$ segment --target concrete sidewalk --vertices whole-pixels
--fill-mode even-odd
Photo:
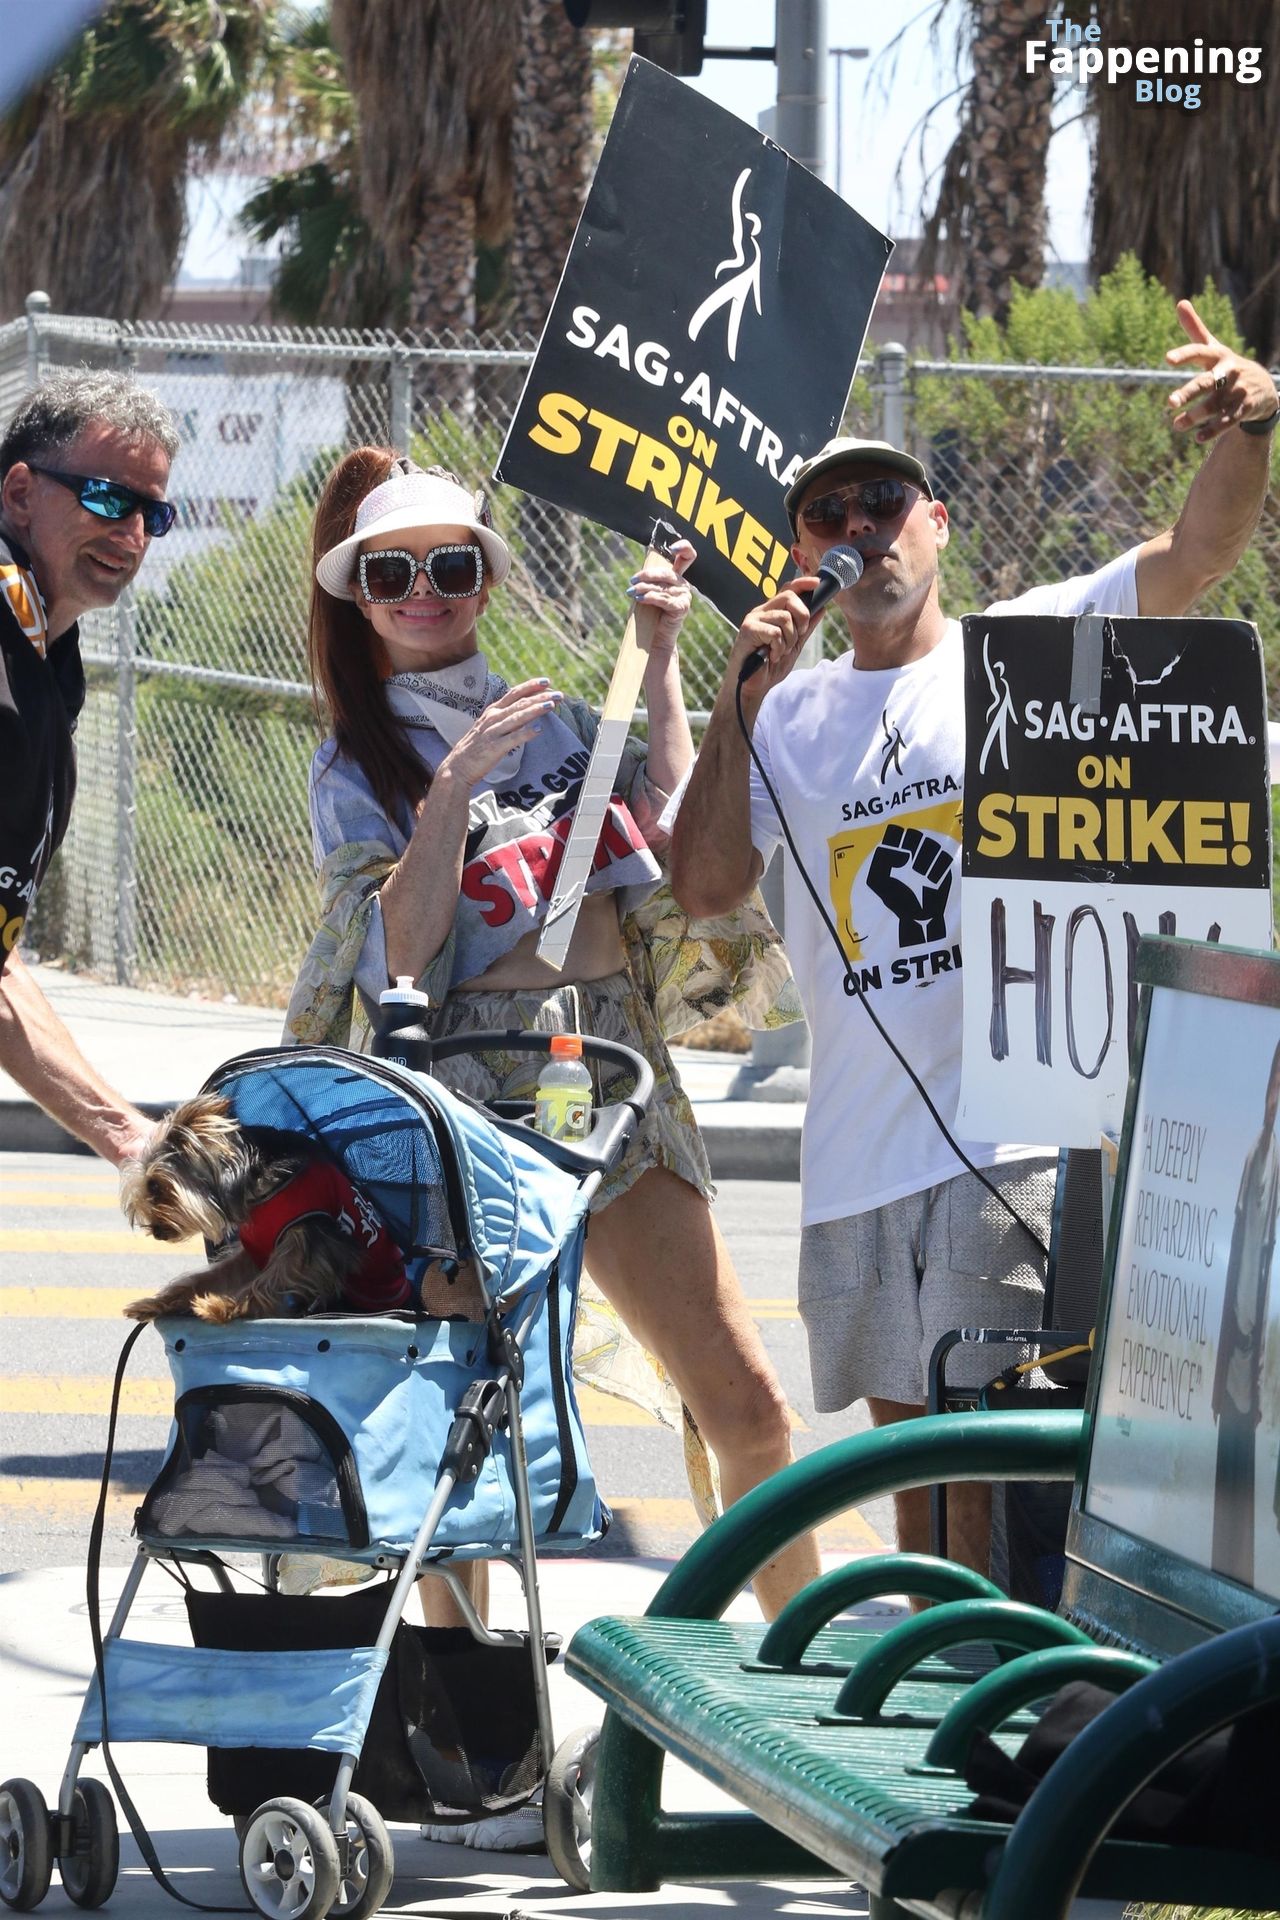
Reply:
[[[129,1100],[148,1111],[161,1111],[196,1092],[214,1068],[238,1053],[278,1044],[283,1019],[279,1011],[116,987],[51,966],[34,965],[31,972],[93,1066]],[[677,1048],[673,1050],[706,1140],[715,1178],[798,1179],[802,1101],[738,1098],[753,1075],[744,1057]],[[54,1152],[84,1150],[25,1096],[6,1074],[0,1071],[0,1151]]]
[[[480,1920],[642,1915],[659,1908],[667,1920],[705,1920],[711,1910],[729,1907],[744,1920],[779,1920],[786,1914],[864,1916],[867,1896],[843,1883],[740,1884],[663,1890],[642,1896],[572,1894],[542,1855],[501,1855],[422,1841],[413,1827],[392,1827],[397,1879],[385,1914],[476,1916]],[[54,1802],[92,1663],[82,1567],[0,1575],[0,1667],[6,1706],[0,1718],[0,1779],[29,1778]],[[113,1749],[113,1757],[167,1872],[183,1892],[200,1901],[244,1909],[233,1826],[206,1798],[204,1750],[197,1747],[128,1744]],[[664,1564],[584,1558],[543,1563],[539,1575],[545,1624],[568,1640],[581,1622],[602,1612],[641,1613],[668,1569]],[[158,1569],[148,1569],[126,1626],[126,1637],[172,1645],[190,1645],[181,1594]],[[121,1880],[106,1911],[135,1920],[157,1920],[178,1910],[149,1874],[121,1817]],[[556,1737],[601,1719],[601,1704],[556,1663],[550,1668]],[[674,1762],[667,1768],[666,1804],[682,1809],[732,1804]],[[494,1614],[497,1625],[524,1627],[528,1624],[515,1576],[495,1568]],[[102,1618],[108,1619],[125,1577],[125,1567],[101,1570]],[[55,1872],[53,1886],[40,1912],[74,1912]],[[101,1753],[93,1751],[84,1772],[106,1781]],[[759,1618],[749,1597],[731,1608],[730,1617]]]
[[[666,1920],[709,1920],[713,1911],[730,1909],[736,1920],[784,1920],[784,1916],[857,1920],[869,1913],[866,1892],[841,1881],[739,1882],[693,1887],[668,1886],[646,1895],[576,1894],[566,1889],[544,1856],[501,1855],[423,1841],[412,1827],[394,1826],[396,1881],[384,1915],[474,1916],[478,1920],[617,1920],[660,1912]],[[83,1566],[0,1575],[0,1671],[6,1707],[0,1718],[0,1779],[29,1778],[53,1804],[92,1665]],[[113,1757],[166,1870],[182,1892],[202,1903],[246,1911],[233,1827],[207,1800],[203,1748],[129,1743],[113,1749]],[[584,1558],[545,1561],[539,1569],[545,1627],[569,1640],[582,1622],[602,1613],[640,1614],[669,1569],[665,1563]],[[126,1625],[126,1637],[176,1646],[190,1644],[181,1594],[158,1569],[148,1569]],[[106,1912],[132,1920],[159,1920],[177,1909],[151,1877],[121,1818],[121,1878]],[[555,1738],[602,1718],[599,1700],[567,1675],[559,1660],[550,1669]],[[664,1770],[663,1804],[674,1811],[732,1806],[724,1795],[671,1759]],[[524,1604],[513,1574],[498,1567],[493,1592],[495,1625],[525,1628]],[[1123,1904],[1081,1900],[1072,1907],[1072,1920],[1122,1920]],[[101,1574],[102,1618],[108,1620],[124,1581],[126,1568],[112,1565]],[[42,1912],[73,1912],[56,1874]],[[759,1619],[751,1597],[739,1597],[725,1617]],[[99,1750],[86,1761],[85,1774],[107,1780]],[[906,1615],[904,1602],[876,1602],[876,1612]]]

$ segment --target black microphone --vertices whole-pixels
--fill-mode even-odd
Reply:
[[[799,595],[814,616],[818,615],[834,595],[855,585],[864,571],[864,561],[860,551],[849,545],[837,545],[827,551],[817,568],[818,586]],[[741,685],[766,663],[769,657],[768,649],[761,647],[748,655],[740,671],[737,685]]]

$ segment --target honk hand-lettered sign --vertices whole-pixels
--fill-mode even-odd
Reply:
[[[644,542],[657,515],[674,522],[699,549],[692,583],[735,623],[792,572],[783,491],[800,464],[837,431],[891,243],[776,145],[671,76],[639,59],[632,61],[543,336],[497,467],[497,477]]]
[[[1100,1130],[1120,1127],[1137,1006],[1133,964],[1140,935],[1151,932],[1264,949],[1271,939],[1270,787],[1261,649],[1255,629],[1239,621],[1097,618],[1091,632],[1068,618],[976,616],[964,620],[966,753],[962,850],[963,1062],[958,1128],[964,1137],[1069,1145],[1096,1145]]]

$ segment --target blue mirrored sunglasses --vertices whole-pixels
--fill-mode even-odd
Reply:
[[[136,512],[141,512],[145,533],[150,537],[163,537],[173,527],[177,511],[175,504],[142,494],[122,483],[104,478],[82,476],[29,463],[32,471],[51,479],[74,493],[83,508],[98,517],[110,521],[124,520]]]

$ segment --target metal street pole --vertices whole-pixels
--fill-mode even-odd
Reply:
[[[826,0],[776,0],[775,31],[777,70],[777,103],[774,136],[778,145],[817,176],[825,179],[827,163],[827,94],[828,57]],[[753,1033],[749,1067],[741,1071],[733,1093],[756,1099],[801,1100],[807,1098],[810,1043],[807,1027],[799,1022],[789,1027]],[[762,879],[761,890],[774,924],[785,933],[783,902],[783,858],[774,858]],[[802,655],[801,666],[812,665],[819,656],[816,640]]]
[[[835,178],[834,185],[836,193],[843,198],[843,63],[845,59],[866,59],[869,55],[869,49],[856,47],[832,47],[829,51],[836,64],[835,162]]]
[[[826,0],[776,0],[775,31],[777,66],[777,143],[787,152],[820,178],[825,178],[827,153],[826,126],[828,47]]]

